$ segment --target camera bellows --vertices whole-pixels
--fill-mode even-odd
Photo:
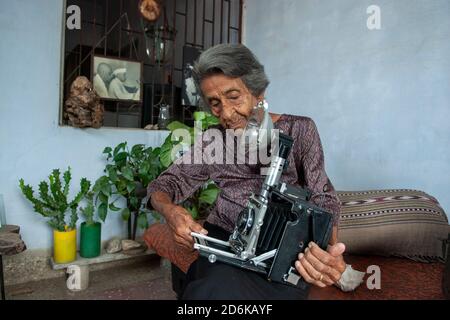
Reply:
[[[291,209],[292,205],[287,204],[275,203],[271,203],[269,206],[264,219],[264,223],[261,229],[261,233],[259,239],[257,249],[257,254],[273,250],[278,248],[280,242],[287,222],[290,221],[295,221],[295,215],[292,214]]]

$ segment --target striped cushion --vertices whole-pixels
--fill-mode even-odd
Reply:
[[[444,261],[444,255],[443,244],[450,232],[447,216],[435,198],[422,191],[401,189],[403,190],[381,190],[352,192],[347,190],[336,192],[341,202],[341,217],[339,229],[339,240],[346,244],[348,254],[375,254],[389,256],[397,256],[409,258],[416,261],[428,262],[433,261]]]

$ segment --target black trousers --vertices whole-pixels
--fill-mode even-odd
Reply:
[[[199,257],[190,267],[187,274],[185,286],[181,296],[182,300],[303,300],[307,298],[309,291],[309,285],[303,282],[303,286],[301,289],[274,282],[269,282],[265,276],[261,274],[218,262],[212,264],[205,257]],[[208,236],[227,241],[230,235],[227,231],[215,225],[205,222],[204,227],[208,232]]]

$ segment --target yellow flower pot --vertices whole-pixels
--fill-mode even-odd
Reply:
[[[67,263],[76,260],[76,229],[63,232],[57,230],[53,230],[54,242],[54,253],[53,257],[55,263]]]

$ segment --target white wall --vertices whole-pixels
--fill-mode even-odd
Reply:
[[[272,111],[310,116],[316,121],[323,142],[328,174],[338,190],[360,190],[390,188],[411,188],[426,191],[439,200],[449,215],[450,207],[450,1],[446,0],[325,0],[246,0],[246,43],[266,66],[271,82],[268,97]],[[369,31],[366,25],[368,5],[377,4],[381,9],[381,30]]]
[[[7,223],[19,225],[22,230],[22,235],[29,249],[46,248],[52,247],[52,234],[44,219],[33,211],[31,204],[23,197],[18,186],[18,180],[23,177],[25,182],[34,186],[47,177],[53,168],[64,169],[71,165],[73,175],[72,192],[79,190],[79,181],[81,177],[86,177],[92,181],[101,176],[105,163],[101,153],[106,146],[113,146],[126,140],[130,145],[142,143],[152,146],[159,146],[168,133],[163,131],[159,132],[130,129],[88,129],[84,130],[58,126],[60,100],[61,50],[63,7],[63,0],[18,0],[12,1],[0,0],[0,68],[2,72],[0,79],[1,97],[0,106],[0,194],[4,195]],[[103,240],[116,236],[126,236],[126,226],[117,213],[111,212],[102,231]]]
[[[450,110],[450,18],[450,2],[446,0],[420,1],[377,1],[382,10],[382,30],[369,32],[366,27],[366,8],[372,2],[359,0],[291,1],[247,0],[246,41],[266,66],[272,82],[269,93],[272,110],[310,116],[316,121],[324,144],[328,172],[337,189],[412,188],[424,190],[437,197],[446,211],[450,212],[449,186],[450,182]],[[151,146],[158,146],[168,133],[126,129],[91,129],[83,130],[58,126],[59,107],[62,19],[62,0],[0,0],[0,68],[2,72],[0,110],[0,194],[4,195],[8,223],[21,225],[23,237],[29,249],[52,247],[51,230],[21,194],[18,185],[19,177],[35,186],[55,168],[72,167],[74,191],[82,175],[94,181],[102,172],[105,163],[100,152],[105,148],[126,140],[130,144],[145,143]],[[126,234],[125,225],[117,214],[111,212],[103,229],[103,239]]]

